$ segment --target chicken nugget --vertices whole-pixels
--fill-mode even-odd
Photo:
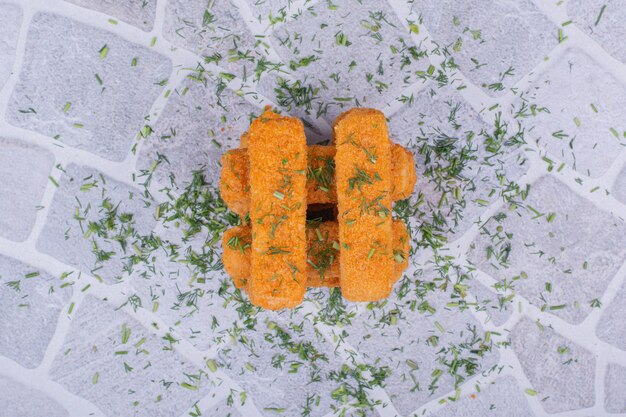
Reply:
[[[340,267],[340,279],[343,297],[351,301],[374,301],[387,297],[391,291],[393,271],[392,222],[391,212],[392,196],[391,144],[384,114],[378,110],[361,108],[354,108],[340,115],[332,128],[336,149],[335,166],[338,207],[338,223],[341,258]]]
[[[335,163],[334,158],[336,150],[334,146],[310,145],[307,150],[308,165],[307,172],[307,201],[309,205],[316,204],[337,204],[337,199],[335,181]],[[247,149],[236,149],[228,151],[222,155],[222,174],[220,180],[220,189],[222,198],[230,209],[242,217],[249,212],[248,158]],[[396,201],[406,198],[412,193],[416,180],[416,174],[412,153],[395,143],[392,147],[392,200]]]
[[[306,140],[302,122],[296,118],[282,117],[267,109],[262,115],[253,121],[248,133],[249,178],[250,190],[250,210],[249,214],[252,232],[250,277],[245,285],[252,304],[269,309],[293,308],[302,302],[306,286],[306,181],[307,155]]]
[[[324,221],[307,225],[307,264],[306,271],[308,287],[340,287],[339,275],[340,253],[338,225],[336,221]],[[228,229],[223,235],[223,262],[225,270],[232,278],[237,288],[243,288],[250,275],[251,230],[249,226],[239,226]],[[398,280],[408,265],[408,259],[410,244],[407,229],[403,221],[399,220],[393,220],[393,250],[395,263],[394,268],[394,282]]]

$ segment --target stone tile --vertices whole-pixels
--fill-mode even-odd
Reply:
[[[506,295],[499,291],[498,291],[491,287],[486,287],[476,280],[474,280],[470,283],[470,287],[469,291],[476,297],[478,305],[477,309],[484,311],[488,314],[491,323],[496,326],[501,326],[510,318],[513,311],[513,307],[510,301],[506,299]]]
[[[297,18],[277,27],[271,37],[272,44],[285,63],[292,67],[297,81],[290,82],[279,89],[280,93],[271,98],[280,105],[294,109],[298,107],[306,108],[312,118],[322,117],[331,122],[343,110],[357,106],[381,108],[401,94],[404,89],[418,80],[417,70],[425,71],[429,65],[424,52],[414,44],[398,17],[390,11],[387,2],[365,1],[342,3],[318,2],[306,10]]]
[[[53,336],[56,329],[57,321],[62,309],[66,307],[72,292],[71,287],[60,288],[61,282],[43,271],[10,258],[0,256],[0,318],[0,332],[8,337],[0,338],[0,354],[27,368],[36,368],[41,363],[48,345]]]
[[[130,150],[132,140],[143,126],[152,104],[164,87],[158,84],[169,77],[172,65],[169,59],[145,48],[129,42],[109,32],[84,25],[67,18],[52,14],[38,13],[33,19],[29,29],[23,66],[19,81],[9,101],[6,119],[11,124],[57,138],[64,144],[94,153],[104,158],[116,161],[122,161]]]
[[[265,311],[258,316],[259,320],[253,332],[245,332],[236,340],[229,343],[220,351],[219,358],[225,372],[242,387],[264,416],[275,416],[277,410],[284,409],[279,415],[290,416],[300,416],[308,409],[310,417],[321,417],[331,411],[330,405],[335,404],[328,393],[339,387],[326,378],[330,370],[339,370],[341,365],[332,345],[328,344],[316,331],[311,323],[297,315],[287,318],[285,312],[279,313]],[[241,340],[247,340],[246,345]]]
[[[606,309],[603,312],[596,328],[596,335],[602,340],[613,345],[621,350],[626,351],[626,322],[623,317],[626,317],[626,306],[623,301],[626,296],[626,282],[616,295],[613,301],[608,306],[602,306]]]
[[[513,329],[511,337],[512,347],[518,358],[526,375],[541,401],[541,406],[549,413],[564,412],[594,406],[594,384],[595,358],[593,354],[584,349],[546,327],[542,331],[536,323],[527,318],[523,318]]]
[[[40,391],[25,386],[13,380],[0,375],[0,408],[4,416],[21,417],[39,417],[43,416],[50,417],[65,417],[69,415],[63,407]]]
[[[626,205],[626,164],[618,175],[612,189],[612,194],[616,199]]]
[[[503,1],[479,0],[460,2],[452,0],[428,0],[413,4],[414,12],[422,17],[425,26],[434,39],[439,45],[448,47],[455,62],[467,78],[491,96],[501,96],[544,59],[557,44],[557,27],[529,0],[507,0]]]
[[[42,199],[45,188],[49,181],[48,177],[54,164],[54,157],[52,153],[41,148],[16,140],[0,138],[0,182],[4,186],[0,187],[0,210],[3,214],[0,218],[0,237],[15,241],[23,241],[27,239],[34,225],[38,209]]]
[[[452,301],[449,293],[438,290],[426,291],[423,297],[417,296],[411,292],[401,297],[398,285],[396,290],[387,300],[383,308],[374,308],[356,318],[353,325],[345,328],[348,343],[358,351],[367,363],[388,367],[392,373],[385,381],[385,389],[397,410],[403,415],[407,415],[425,403],[454,390],[454,377],[448,373],[448,366],[439,362],[444,357],[449,364],[452,353],[446,349],[463,344],[459,351],[459,358],[471,358],[477,364],[476,373],[487,372],[498,363],[499,356],[496,350],[481,355],[470,353],[469,349],[478,349],[485,332],[469,311],[447,308],[446,304]],[[429,283],[432,278],[432,272],[428,271],[415,277]],[[424,310],[420,312],[418,307],[430,306],[436,310],[432,314]],[[441,376],[433,383],[434,375],[441,371]],[[476,336],[474,340],[470,328],[475,327]],[[464,375],[464,369],[458,369],[459,375]],[[395,324],[390,317],[396,315]],[[407,275],[412,275],[410,270]]]
[[[154,132],[144,143],[140,152],[139,169],[149,168],[161,153],[169,162],[160,164],[154,174],[154,178],[168,185],[170,173],[174,173],[179,184],[191,179],[191,171],[206,167],[207,179],[217,185],[220,173],[221,154],[226,150],[239,147],[239,137],[249,129],[250,120],[263,111],[227,89],[217,95],[217,85],[208,79],[205,84],[189,79],[173,93],[154,128]]]
[[[622,220],[617,219],[576,194],[566,186],[550,175],[541,178],[531,186],[525,205],[544,215],[538,217],[534,211],[522,209],[515,213],[503,213],[501,220],[491,219],[471,245],[468,258],[478,268],[500,281],[506,280],[521,295],[541,309],[545,304],[546,311],[574,324],[580,323],[592,311],[591,301],[601,298],[608,284],[623,262],[626,251],[626,226]]]
[[[153,28],[156,11],[156,6],[157,0],[64,0],[80,6],[98,11],[107,14],[139,28],[145,31],[149,31]]]
[[[531,104],[547,108],[549,112],[541,111],[534,117],[528,117],[524,119],[528,140],[536,140],[551,153],[565,162],[582,174],[597,177],[604,173],[626,145],[626,88],[610,74],[604,70],[585,53],[577,49],[568,52],[552,65],[524,95],[526,100]],[[522,106],[518,101],[516,108]],[[531,112],[526,108],[526,114]]]
[[[3,42],[0,42],[0,90],[2,88],[12,72],[16,51],[16,47],[20,28],[22,20],[22,11],[20,7],[16,5],[4,3],[0,3],[0,38]]]
[[[497,379],[492,383],[486,386],[481,386],[480,391],[464,397],[455,402],[451,402],[442,409],[432,414],[432,417],[472,417],[476,416],[495,417],[530,417],[535,415],[530,408],[523,392],[514,377],[510,376],[505,376]]]
[[[195,403],[210,392],[210,382],[206,373],[195,368],[171,348],[169,343],[153,335],[127,314],[104,302],[88,295],[79,307],[63,345],[51,368],[50,377],[71,392],[86,399],[111,415],[133,415],[138,417],[160,415],[180,415]]]
[[[567,10],[570,17],[574,22],[578,26],[598,43],[610,54],[615,58],[626,63],[626,45],[619,40],[626,38],[626,29],[623,24],[626,19],[626,10],[620,0],[570,0],[567,4]]]
[[[232,285],[231,278],[222,271],[208,271],[205,275],[205,282],[201,283],[192,279],[192,272],[180,262],[186,257],[182,254],[177,260],[168,260],[161,250],[153,254],[153,260],[148,264],[136,266],[129,280],[145,308],[151,310],[180,335],[200,350],[205,350],[229,336],[225,333],[232,328],[234,322],[239,318],[236,310],[239,304],[235,302],[228,303],[220,296],[222,287],[225,283]],[[203,253],[201,247],[205,240],[200,238],[196,242],[184,244],[183,248],[192,247],[199,253]],[[215,250],[217,260],[221,259],[221,243],[217,242]]]
[[[415,189],[414,198],[418,198],[419,193],[427,203],[424,209],[430,217],[439,205],[443,189],[448,193],[448,203],[441,211],[448,214],[447,219],[453,237],[459,237],[477,221],[487,205],[497,200],[509,182],[518,180],[528,169],[528,165],[517,149],[512,146],[504,146],[497,153],[489,152],[484,144],[488,134],[492,134],[492,129],[455,90],[429,84],[414,96],[414,103],[406,105],[390,117],[389,127],[392,140],[403,145],[414,153],[418,179]],[[463,159],[467,161],[465,167],[459,175],[438,185],[439,171],[448,166],[454,155],[457,160]],[[452,189],[460,187],[464,206],[450,205],[457,202],[452,196]],[[437,154],[436,148],[444,149],[446,144],[450,145],[451,151],[439,151],[442,155]],[[430,151],[429,160],[421,151],[426,145]],[[505,185],[501,185],[499,175],[506,178]]]
[[[293,0],[246,0],[253,13],[256,18],[268,18],[270,15],[273,18],[281,18],[283,15],[288,17],[298,13],[298,11],[304,8],[295,8],[293,5]]]
[[[256,40],[239,13],[237,6],[231,0],[219,1],[203,1],[171,0],[166,4],[163,34],[166,39],[175,45],[181,47],[208,58],[212,62],[245,79],[252,79],[257,61],[263,56],[256,48]]]
[[[202,416],[229,417],[243,417],[236,408],[231,405],[228,405],[226,400],[222,400],[217,404],[202,411]]]
[[[605,378],[605,393],[604,408],[610,413],[622,413],[626,412],[626,397],[624,393],[626,389],[626,368],[615,364],[609,364],[607,367],[607,372]]]
[[[130,223],[122,225],[119,219],[114,220],[115,229],[108,232],[110,238],[99,236],[97,232],[88,233],[90,222],[101,222],[116,210],[117,215],[128,214],[133,216],[134,228],[139,235],[148,235],[155,223],[153,216],[154,211],[143,197],[141,191],[106,177],[93,169],[72,164],[65,168],[65,173],[62,177],[50,208],[44,228],[37,242],[38,250],[72,266],[99,276],[107,283],[117,283],[122,275],[125,257],[129,256],[112,237],[121,231],[121,227],[130,228]],[[96,251],[114,252],[110,258],[101,262],[96,259]],[[137,242],[131,234],[129,242]],[[76,211],[83,220],[79,221],[76,217]],[[110,203],[110,210],[104,207]]]

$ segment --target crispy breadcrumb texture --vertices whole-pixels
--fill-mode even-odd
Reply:
[[[339,275],[340,253],[338,225],[336,221],[326,221],[307,225],[307,264],[306,271],[308,287],[340,287]],[[250,275],[251,230],[249,226],[238,226],[228,229],[225,233],[223,239],[223,261],[226,272],[230,275],[237,288],[243,288]],[[394,269],[393,282],[397,281],[407,267],[410,245],[408,232],[403,220],[393,220]]]
[[[337,204],[337,199],[335,180],[335,146],[309,145],[307,151],[308,164],[307,173],[307,205],[318,204]],[[220,189],[222,197],[228,207],[243,218],[249,211],[248,157],[246,148],[227,151],[222,157],[222,173],[220,181]],[[395,144],[392,148],[392,197],[393,201],[404,199],[411,195],[416,181],[416,173],[413,161],[413,154],[405,149],[401,145]]]
[[[403,200],[409,197],[412,193],[417,180],[415,165],[412,153],[399,144],[393,144],[391,153],[392,157],[392,197],[393,201]]]
[[[392,223],[391,213],[392,195],[391,145],[384,113],[373,109],[356,108],[348,111],[339,116],[333,127],[333,135],[336,147],[335,166],[337,190],[339,236],[341,256],[340,277],[343,297],[351,301],[373,301],[386,298],[391,291],[393,270]]]
[[[241,288],[245,287],[246,282],[250,274],[250,251],[252,238],[251,237],[251,229],[247,226],[238,226],[225,230],[222,241],[223,249],[222,261],[224,265],[225,270],[232,278],[236,288]]]
[[[267,109],[262,115],[253,121],[248,133],[249,178],[250,190],[250,219],[252,231],[251,266],[246,288],[252,304],[269,309],[293,308],[302,302],[306,286],[306,183],[307,155],[306,140],[302,123],[298,118],[282,117]]]
[[[401,220],[393,220],[392,228],[393,240],[394,273],[392,279],[392,285],[402,277],[403,272],[407,269],[410,251],[410,238],[406,224]]]
[[[219,183],[220,195],[229,208],[231,210],[243,218],[249,212],[250,202],[248,167],[248,159],[246,149],[235,149],[224,153],[221,158],[222,164],[222,170]]]

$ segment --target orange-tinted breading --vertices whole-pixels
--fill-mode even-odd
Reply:
[[[251,229],[247,226],[237,226],[226,230],[222,239],[223,251],[222,261],[226,272],[231,276],[236,288],[243,288],[245,285],[250,273],[250,260],[251,236]]]
[[[245,150],[237,150],[224,153],[221,158],[222,164],[222,170],[220,178],[220,193],[222,198],[226,203],[229,208],[243,218],[248,213],[250,205],[249,180],[248,177],[248,160]],[[243,159],[242,155],[246,155]]]
[[[334,183],[334,165],[335,149],[334,147],[318,145],[310,145],[307,150],[308,165],[307,170],[307,204],[321,204],[336,203],[336,189]]]
[[[339,263],[338,238],[338,230],[336,222],[327,222],[315,223],[307,226],[307,268],[308,286],[317,287],[327,286],[328,287],[335,287],[339,286]]]
[[[335,146],[309,145],[307,155],[308,159],[307,180],[307,204],[336,204],[337,200],[334,176],[334,162]],[[226,152],[222,157],[222,175],[220,181],[220,187],[222,198],[231,210],[243,217],[249,212],[248,162],[247,149],[236,149]],[[395,143],[392,147],[392,199],[396,201],[406,198],[412,193],[416,180],[416,175],[412,152]]]
[[[296,118],[281,117],[267,109],[262,115],[253,121],[248,133],[249,176],[250,194],[250,219],[252,231],[252,243],[250,277],[245,285],[252,304],[269,309],[293,308],[302,302],[306,286],[306,187],[307,151],[304,129],[301,121]]]
[[[394,269],[394,273],[392,279],[392,284],[398,281],[408,266],[408,262],[410,251],[410,239],[406,224],[401,220],[393,220],[392,225],[393,243]]]
[[[391,144],[384,113],[372,109],[354,108],[339,116],[333,127],[333,136],[336,148],[335,165],[338,208],[338,219],[341,257],[340,270],[340,282],[343,296],[350,301],[374,301],[387,297],[391,291],[393,272],[392,221],[391,212],[392,196]]]
[[[408,198],[412,193],[417,179],[415,165],[412,153],[399,144],[393,144],[391,149],[392,161],[392,197],[394,201],[396,201]]]
[[[307,287],[336,287],[340,286],[339,273],[340,255],[339,246],[338,225],[336,221],[329,221],[307,226]],[[251,230],[249,226],[239,226],[226,230],[223,240],[223,261],[225,269],[233,280],[237,288],[243,288],[250,274]],[[398,280],[408,265],[408,258],[410,246],[408,233],[403,220],[393,220],[393,251],[395,261],[394,265],[393,282]]]

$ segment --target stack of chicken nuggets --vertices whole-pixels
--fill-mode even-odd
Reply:
[[[374,301],[386,298],[408,264],[410,244],[406,225],[401,220],[393,220],[391,214],[392,202],[410,197],[416,181],[413,155],[401,146],[391,143],[385,118],[382,112],[373,109],[357,108],[343,113],[334,121],[332,146],[307,145],[302,122],[296,118],[279,116],[268,107],[263,114],[252,122],[249,131],[242,136],[240,148],[225,153],[222,158],[221,194],[228,207],[246,220],[243,225],[226,230],[223,239],[223,262],[236,287],[246,289],[252,304],[269,309],[293,308],[302,302],[306,287],[340,287],[344,297],[351,301]]]

